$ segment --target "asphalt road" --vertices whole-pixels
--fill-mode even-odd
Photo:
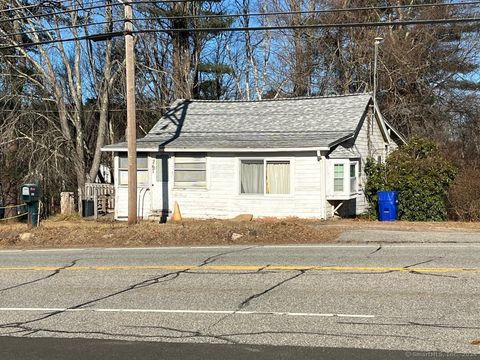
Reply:
[[[386,244],[380,245],[346,245],[254,247],[167,248],[151,249],[89,249],[46,251],[0,251],[0,336],[35,338],[26,349],[46,349],[41,337],[99,339],[109,340],[98,344],[99,350],[119,340],[148,349],[154,349],[156,345],[185,352],[180,358],[187,358],[215,349],[241,355],[245,349],[258,349],[258,359],[267,358],[283,347],[285,354],[299,353],[289,358],[315,358],[308,351],[321,353],[318,358],[341,358],[341,354],[359,354],[360,358],[381,358],[401,354],[411,358],[428,356],[445,357],[455,354],[469,354],[468,358],[478,358],[480,347],[473,344],[480,339],[480,244]],[[9,359],[1,354],[19,339],[6,337],[0,340],[0,358]],[[366,356],[361,349],[401,350],[405,352],[373,352]],[[88,347],[85,340],[75,340],[74,345]],[[56,339],[63,344],[67,339]]]
[[[245,359],[266,360],[310,360],[314,359],[329,360],[377,360],[430,359],[447,358],[452,360],[459,359],[475,359],[475,354],[457,354],[434,352],[424,352],[385,350],[344,348],[306,347],[238,344],[219,344],[189,343],[118,341],[91,339],[28,338],[10,337],[0,337],[0,359],[5,360],[63,360],[67,359],[84,360],[165,360],[179,359],[184,360],[241,360]]]

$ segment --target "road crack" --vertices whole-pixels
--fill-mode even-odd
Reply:
[[[55,276],[59,274],[61,271],[71,267],[75,266],[80,259],[75,259],[69,264],[59,268],[55,270],[55,271],[48,275],[37,279],[18,284],[8,287],[0,289],[0,292],[2,292],[18,288],[36,283],[42,281],[46,280]]]

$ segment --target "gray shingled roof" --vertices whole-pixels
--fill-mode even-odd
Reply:
[[[165,150],[226,149],[258,149],[328,148],[354,135],[371,99],[370,93],[340,96],[252,101],[221,101],[179,100],[173,103],[170,109],[159,121],[144,138],[137,141],[138,150],[155,149],[160,148]],[[105,146],[105,150],[126,148],[126,143]]]

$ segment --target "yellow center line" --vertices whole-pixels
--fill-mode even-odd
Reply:
[[[316,266],[294,265],[208,265],[201,266],[194,265],[114,265],[110,266],[77,266],[62,268],[63,267],[47,266],[6,267],[0,267],[0,271],[55,271],[59,270],[64,271],[119,271],[142,270],[191,271],[223,271],[228,272],[247,271],[251,272],[260,271],[324,271],[343,272],[347,271],[352,272],[409,272],[413,271],[423,273],[480,273],[480,268],[463,268],[441,267],[416,268],[394,267],[362,266]]]

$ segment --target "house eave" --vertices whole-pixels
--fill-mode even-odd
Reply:
[[[385,120],[384,121],[388,129],[394,133],[404,145],[407,143],[406,139],[400,133],[400,132],[395,129],[390,123]]]
[[[274,152],[291,152],[322,151],[329,151],[331,147],[307,147],[285,148],[195,148],[175,147],[171,147],[165,148],[157,147],[155,148],[145,148],[137,149],[137,152],[162,152],[166,153],[179,152],[187,152],[185,153],[199,152],[206,153],[204,152],[215,153],[228,153],[237,152],[242,153],[255,152],[259,153]],[[102,148],[102,151],[109,152],[126,152],[128,148],[124,147],[110,147],[108,148]]]
[[[125,152],[127,151],[127,147],[104,147],[100,149],[102,150],[100,151],[107,152]],[[151,148],[142,148],[138,149],[137,147],[137,152],[158,152],[158,147],[154,148],[153,147]]]
[[[251,152],[294,152],[317,151],[325,151],[331,149],[328,147],[306,147],[284,148],[183,148],[179,147],[175,148],[174,147],[168,148],[160,148],[160,151],[167,152],[203,152],[220,153],[229,152],[227,153],[236,152],[246,153]]]
[[[346,141],[355,137],[355,133],[352,133],[339,139],[329,144],[329,147],[322,150],[328,150]]]

